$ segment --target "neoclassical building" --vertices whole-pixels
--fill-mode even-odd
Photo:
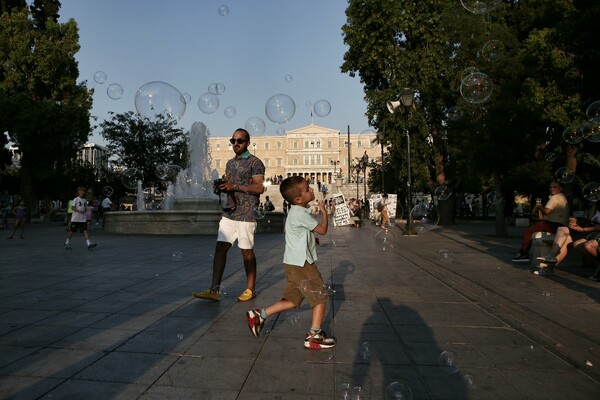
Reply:
[[[304,127],[288,131],[282,136],[252,136],[249,150],[264,162],[266,170],[265,179],[280,176],[284,178],[295,175],[301,175],[315,183],[319,182],[331,184],[340,179],[344,182],[352,181],[355,173],[353,168],[357,163],[357,159],[363,157],[366,152],[369,159],[380,163],[382,148],[376,142],[376,133],[371,131],[360,133],[343,133],[339,131],[312,124]],[[209,137],[212,160],[211,169],[216,169],[221,176],[224,172],[226,163],[234,154],[229,141],[230,137]]]

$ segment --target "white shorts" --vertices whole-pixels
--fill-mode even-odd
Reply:
[[[241,249],[253,249],[254,241],[254,235],[256,228],[256,222],[235,221],[224,217],[220,219],[217,241],[227,242],[233,245],[236,240],[238,241],[238,247]]]

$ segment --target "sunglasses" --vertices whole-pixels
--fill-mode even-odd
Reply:
[[[232,144],[242,144],[246,142],[248,142],[248,140],[239,138],[235,139],[236,138],[232,138],[228,141]]]

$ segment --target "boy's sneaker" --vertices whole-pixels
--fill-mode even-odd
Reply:
[[[67,250],[71,250],[73,248],[69,245],[71,244],[64,244],[64,248]]]
[[[215,301],[219,301],[221,296],[220,292],[214,291],[210,290],[212,289],[208,289],[202,292],[193,292],[192,295],[197,298],[204,299],[212,300]]]
[[[555,256],[549,255],[547,256],[538,257],[535,259],[542,262],[551,263],[557,263],[557,260]]]
[[[511,259],[513,260],[511,261],[519,263],[520,262],[529,262],[530,260],[528,255],[519,254]]]
[[[259,336],[262,330],[264,325],[265,319],[261,317],[261,309],[253,309],[246,313],[248,325],[252,333],[255,337]]]
[[[318,330],[320,331],[314,332],[310,331],[306,334],[304,342],[304,347],[311,349],[324,349],[331,348],[335,347],[336,343],[335,338],[329,338],[323,330]]]
[[[95,243],[91,243],[87,246],[88,250],[94,249],[93,248],[97,247],[97,244]]]

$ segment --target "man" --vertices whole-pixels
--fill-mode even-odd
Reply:
[[[112,210],[112,208],[113,204],[108,195],[106,195],[101,204],[102,210],[103,221],[102,226],[104,229],[105,225],[105,217],[106,213]]]
[[[239,128],[234,132],[230,142],[235,153],[235,157],[227,162],[223,183],[218,186],[221,191],[227,193],[227,203],[220,222],[213,264],[213,273],[211,287],[205,291],[192,293],[193,297],[218,301],[221,296],[219,290],[226,263],[227,253],[236,240],[241,251],[247,277],[247,289],[238,297],[238,301],[247,301],[255,297],[256,259],[253,250],[256,222],[254,210],[259,204],[259,197],[264,191],[264,179],[265,167],[261,160],[249,152],[250,134],[244,129]]]
[[[544,207],[540,202],[532,209],[532,215],[535,213],[542,213],[542,219],[525,229],[523,233],[521,247],[517,256],[512,259],[513,262],[529,262],[529,251],[531,247],[532,238],[532,234],[536,232],[544,232],[555,233],[558,227],[568,225],[569,217],[569,211],[568,202],[563,193],[563,185],[554,180],[550,185],[550,198]]]

